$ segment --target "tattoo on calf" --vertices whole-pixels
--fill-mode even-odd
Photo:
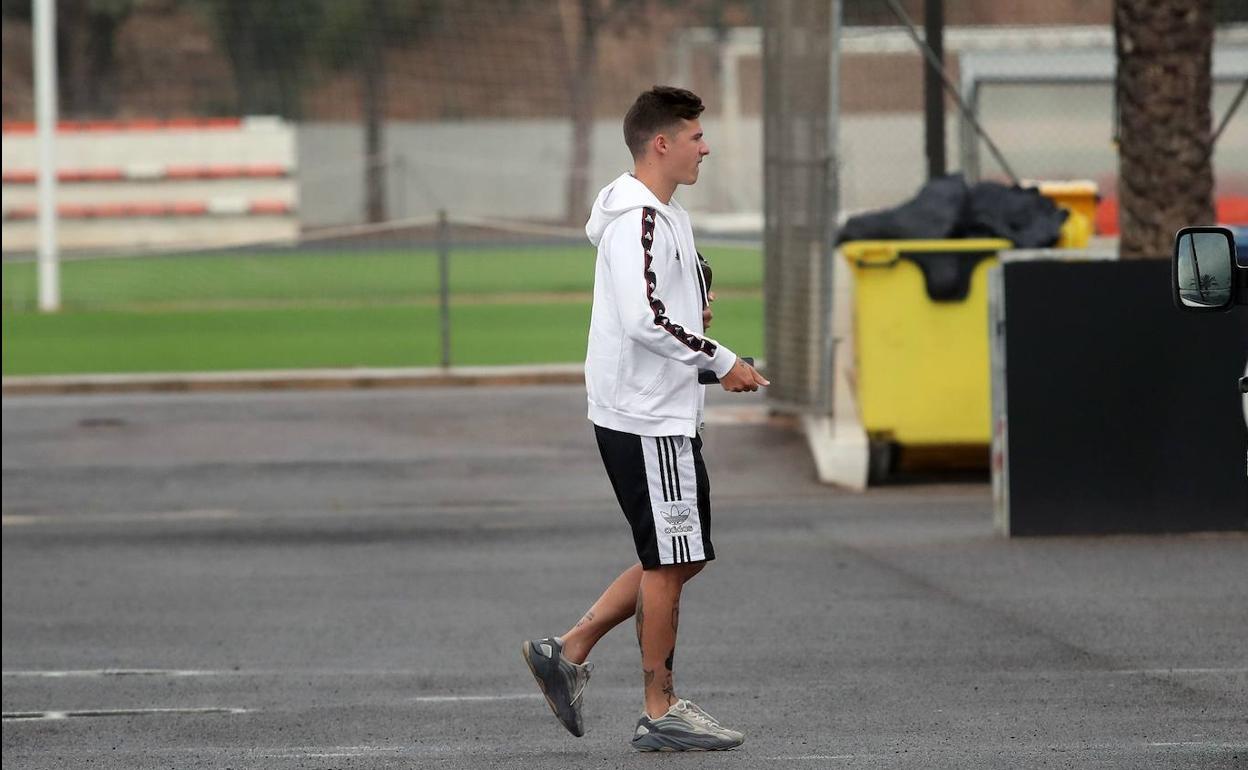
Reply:
[[[674,655],[674,646],[665,660],[666,673],[664,675],[662,691],[666,697],[666,700],[669,707],[675,703],[677,699],[674,693],[673,675],[672,671]]]
[[[642,643],[643,625],[644,621],[643,604],[643,596],[640,590],[638,592],[635,613],[635,623],[637,639],[640,648]]]
[[[644,688],[648,689],[652,686],[655,676],[655,670],[643,670],[643,678]]]
[[[574,628],[579,628],[589,622],[592,622],[594,618],[594,614],[592,610],[585,613],[586,614],[575,624]]]

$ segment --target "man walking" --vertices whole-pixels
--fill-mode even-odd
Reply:
[[[692,702],[676,695],[673,670],[682,586],[716,556],[710,537],[709,479],[700,451],[704,388],[698,381],[698,369],[712,370],[725,390],[744,393],[769,384],[754,368],[704,333],[711,317],[709,279],[695,245],[688,213],[672,198],[677,186],[696,183],[701,161],[709,152],[699,120],[704,107],[699,97],[684,89],[658,86],[639,95],[624,119],[624,136],[636,166],[600,191],[585,231],[597,249],[593,306],[585,370],[590,418],[610,481],[630,526],[639,562],[619,575],[577,623],[563,635],[523,642],[523,654],[557,718],[574,736],[584,735],[581,707],[592,664],[584,662],[596,642],[612,628],[633,615],[641,651],[645,707],[632,736],[632,746],[641,751],[721,750],[739,747],[745,736],[724,726]]]

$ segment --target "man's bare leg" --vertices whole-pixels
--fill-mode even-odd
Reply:
[[[683,584],[701,570],[705,563],[695,563],[661,567],[643,572],[636,600],[635,621],[639,645],[641,650],[646,712],[652,718],[661,717],[678,700],[674,690],[673,663],[679,619],[679,602]]]
[[[624,571],[612,582],[599,598],[576,624],[562,636],[564,644],[562,655],[573,663],[580,664],[584,662],[594,645],[610,630],[633,615],[642,578],[643,571],[641,565],[637,564]]]

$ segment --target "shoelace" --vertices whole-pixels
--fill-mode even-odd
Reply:
[[[722,729],[716,720],[695,704],[685,699],[683,711],[694,719],[693,721],[698,722],[708,727],[716,729]]]
[[[578,666],[573,664],[574,670],[578,672],[573,678],[579,685],[579,687],[570,699],[570,703],[575,703],[581,697],[588,682],[594,667],[592,663],[587,662]]]
[[[686,700],[688,707],[703,717],[716,727],[722,727],[722,725],[711,715],[695,703],[691,701]]]

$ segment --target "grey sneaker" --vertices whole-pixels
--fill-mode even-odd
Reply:
[[[561,653],[563,641],[555,636],[538,640],[526,641],[522,645],[524,659],[541,688],[554,715],[574,736],[580,737],[585,734],[582,717],[582,695],[593,667],[591,663],[575,664],[563,657]]]
[[[681,698],[662,717],[652,719],[644,713],[638,722],[630,744],[639,751],[711,751],[735,749],[745,741],[742,733],[725,728],[690,701]]]

